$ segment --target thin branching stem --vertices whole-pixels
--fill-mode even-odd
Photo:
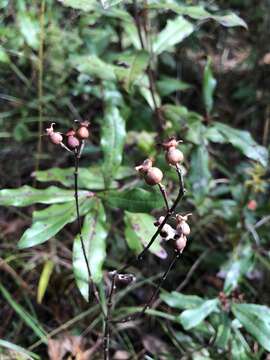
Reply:
[[[161,184],[158,184],[159,188],[164,200],[166,207],[167,212],[170,211],[169,202],[168,203],[168,198],[165,187]]]
[[[113,297],[116,286],[115,284],[117,273],[115,270],[112,274],[112,277],[111,286],[108,298],[107,305],[107,314],[105,318],[105,326],[103,343],[104,355],[104,360],[109,360],[110,358],[109,349],[110,351],[110,332],[111,314]]]
[[[181,256],[181,252],[176,250],[174,255],[167,269],[164,273],[157,287],[153,292],[149,300],[144,306],[141,311],[121,319],[112,321],[115,323],[124,323],[130,321],[135,320],[143,316],[145,313],[151,306],[153,302],[157,296],[160,290],[160,289],[167,278],[168,275],[174,265],[180,257]]]
[[[93,289],[94,295],[101,308],[101,309],[103,313],[103,310],[97,288],[92,278],[91,270],[90,267],[84,242],[82,232],[82,228],[81,224],[79,207],[78,186],[79,169],[79,165],[80,153],[81,155],[80,149],[74,151],[74,193],[76,208],[77,221],[78,231],[84,258],[87,269],[87,271],[89,279],[89,293],[91,288]]]

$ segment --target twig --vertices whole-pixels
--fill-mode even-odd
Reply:
[[[43,76],[44,46],[45,30],[44,26],[45,20],[45,0],[42,0],[41,4],[40,13],[40,38],[38,54],[38,111],[39,115],[38,128],[38,141],[36,154],[37,154],[35,166],[35,172],[39,171],[40,157],[42,150],[42,143],[43,121]]]
[[[175,254],[169,266],[163,275],[156,289],[152,294],[148,302],[144,305],[143,309],[139,312],[119,320],[114,320],[113,323],[123,323],[140,318],[141,317],[145,314],[146,310],[150,308],[160,289],[162,285],[166,279],[170,271],[176,262],[180,257],[181,256],[181,252],[179,251],[175,251]]]
[[[86,264],[89,280],[89,290],[91,286],[92,287],[95,297],[103,313],[103,310],[97,288],[92,278],[89,262],[87,257],[87,253],[85,247],[82,234],[82,229],[81,224],[79,207],[78,194],[78,185],[79,167],[80,149],[74,151],[74,188],[75,192],[74,194],[76,206],[77,222],[79,236],[83,252],[84,259]]]
[[[167,211],[169,212],[170,210],[169,206],[168,199],[165,187],[161,184],[158,184],[160,190],[164,199]]]
[[[105,318],[105,327],[103,343],[104,356],[104,360],[109,360],[110,356],[109,354],[110,346],[110,331],[111,313],[112,305],[114,290],[115,292],[115,282],[117,274],[117,273],[115,270],[112,274],[112,279],[111,286],[108,299],[107,306],[107,314]]]

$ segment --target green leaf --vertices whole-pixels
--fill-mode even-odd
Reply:
[[[103,80],[114,81],[117,79],[116,76],[114,69],[114,66],[105,62],[96,56],[94,55],[90,55],[88,56],[75,56],[71,58],[71,62],[74,67],[80,72]]]
[[[156,55],[160,54],[164,51],[169,49],[173,46],[180,42],[192,33],[194,29],[193,25],[189,21],[185,20],[181,15],[172,20],[168,20],[166,27],[159,33],[156,39],[153,44],[153,50]]]
[[[213,125],[216,130],[220,132],[222,136],[216,141],[222,143],[229,143],[242,152],[246,156],[251,159],[255,160],[259,162],[264,166],[267,166],[268,158],[268,152],[266,148],[257,144],[248,131],[240,130],[233,128],[228,125],[218,122],[214,122]]]
[[[209,57],[205,66],[203,76],[203,98],[206,111],[208,115],[210,114],[213,108],[213,102],[214,93],[217,83],[217,82],[213,75],[211,67],[211,58]]]
[[[117,67],[114,68],[118,78],[124,85],[125,90],[129,92],[131,88],[134,83],[139,77],[144,75],[144,72],[148,65],[149,59],[149,55],[146,51],[142,50],[138,50],[129,54],[125,54],[120,56],[119,60],[126,64],[127,68]]]
[[[124,219],[126,227],[125,228],[125,237],[129,247],[133,250],[138,254],[140,253],[147,244],[155,232],[157,228],[154,226],[155,218],[149,214],[141,213],[133,213],[126,211]],[[159,241],[157,239],[150,248],[149,250],[154,254],[163,259],[167,257],[167,253],[160,245]]]
[[[102,125],[102,134],[101,143],[102,149],[104,156],[103,171],[104,181],[107,188],[108,188],[113,180],[120,165],[122,161],[122,156],[123,152],[126,133],[125,126],[125,121],[120,114],[119,109],[112,105],[107,105],[104,119]]]
[[[221,271],[226,271],[226,277],[224,285],[224,291],[227,293],[231,291],[237,287],[242,277],[246,275],[252,268],[254,264],[253,258],[254,252],[251,247],[247,245],[248,246],[242,247],[238,246],[235,250],[231,255],[231,259],[224,265],[222,266]]]
[[[232,360],[255,360],[253,359],[255,358],[248,354],[244,346],[241,342],[237,337],[235,337],[232,339],[231,346]]]
[[[6,64],[10,63],[10,58],[5,49],[0,44],[0,63],[4,63]]]
[[[44,265],[43,268],[39,281],[38,286],[37,297],[37,301],[40,305],[41,304],[46,291],[48,286],[51,275],[53,271],[54,266],[54,262],[50,260],[47,260]]]
[[[213,312],[217,310],[217,306],[219,301],[218,299],[211,299],[213,300],[208,300],[206,301],[198,307],[193,309],[186,310],[180,315],[179,319],[181,323],[185,330],[188,330],[198,325],[208,316]]]
[[[265,350],[270,351],[270,309],[266,306],[251,304],[238,304],[234,303],[232,306],[232,311],[235,316],[249,333],[252,335]]]
[[[37,337],[40,338],[43,343],[47,343],[47,336],[46,332],[42,328],[36,319],[31,316],[24,308],[23,306],[22,306],[13,299],[12,296],[4,286],[0,283],[0,291],[2,295],[9,305],[10,305],[20,318],[27,326],[31,328]]]
[[[87,11],[91,11],[95,9],[96,7],[97,1],[95,0],[57,0],[60,2],[64,5],[67,6],[71,7],[78,10]]]
[[[165,76],[163,76],[161,80],[157,81],[157,85],[158,91],[159,92],[161,96],[167,96],[174,92],[179,91],[184,91],[191,88],[191,85],[188,84],[180,80]]]
[[[209,189],[209,183],[211,178],[211,174],[209,170],[209,159],[208,152],[206,146],[203,145],[195,147],[193,151],[191,157],[191,170],[189,178],[191,182],[193,191],[193,196],[197,202],[201,202],[205,197],[208,193]]]
[[[0,205],[7,206],[13,206],[22,207],[30,205],[36,203],[49,204],[62,203],[67,202],[74,201],[74,191],[62,189],[54,186],[51,186],[45,189],[36,189],[26,185],[16,189],[4,189],[0,191]],[[89,191],[79,191],[78,196],[83,199],[89,195]]]
[[[140,212],[147,213],[154,209],[158,209],[163,207],[163,200],[159,192],[154,190],[155,191],[148,191],[144,189],[140,188],[135,188],[135,189],[119,191],[108,191],[104,193],[99,195],[110,207],[115,208],[123,209],[130,212]]]
[[[226,349],[231,335],[231,324],[230,320],[228,316],[225,312],[221,312],[220,315],[220,319],[219,317],[220,322],[218,326],[217,333],[215,341],[215,346],[219,348]]]
[[[38,20],[34,17],[30,16],[31,15],[25,12],[19,13],[19,14],[17,18],[20,31],[25,39],[26,43],[32,48],[35,50],[37,50],[39,46],[39,33],[40,29],[39,28],[39,24]]]
[[[151,0],[148,6],[149,8],[162,9],[167,11],[169,10],[173,11],[178,14],[188,16],[196,20],[204,20],[211,19],[216,21],[222,25],[228,27],[242,26],[247,29],[247,25],[244,20],[240,18],[240,17],[233,13],[229,13],[225,15],[216,15],[212,14],[204,9],[204,7],[200,6],[182,6],[178,4],[174,1],[161,1]]]
[[[68,168],[64,169],[58,168],[51,168],[51,169],[39,171],[35,172],[34,175],[37,180],[41,182],[59,182],[63,185],[67,187],[74,187],[74,168]],[[101,168],[95,167],[91,167],[89,168],[80,168],[79,171],[78,184],[79,188],[82,188],[94,190],[101,190],[105,188],[104,182],[102,174]],[[115,187],[118,185],[116,183],[112,183],[113,187]]]
[[[190,309],[195,308],[201,305],[204,301],[203,299],[197,296],[193,295],[185,295],[181,293],[174,291],[170,293],[165,293],[165,292],[160,295],[160,297],[165,303],[171,307],[179,309]]]
[[[95,199],[95,204],[85,218],[82,229],[82,236],[85,249],[91,272],[92,278],[95,283],[99,283],[102,278],[102,268],[106,255],[106,241],[107,233],[106,218],[103,206],[100,200]],[[79,289],[83,297],[88,301],[89,299],[89,280],[87,268],[84,257],[80,237],[78,236],[74,239],[73,252],[73,269],[76,282]]]
[[[6,340],[0,339],[0,348],[5,348],[11,350],[13,356],[15,354],[13,353],[19,354],[24,357],[22,358],[24,359],[35,359],[39,360],[41,358],[36,354],[34,353],[29,351],[22,347],[12,343]],[[4,360],[4,358],[2,359]],[[13,357],[12,358],[13,360]]]
[[[18,244],[19,249],[26,248],[38,245],[45,242],[55,235],[67,224],[75,221],[76,217],[76,213],[75,200],[74,202],[64,203],[66,204],[54,205],[50,206],[43,210],[39,211],[35,211],[33,214],[33,225],[25,231]],[[80,214],[83,215],[88,212],[91,208],[93,203],[93,199],[84,199],[80,201]]]

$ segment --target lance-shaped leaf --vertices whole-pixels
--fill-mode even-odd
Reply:
[[[125,237],[129,247],[134,250],[138,255],[148,243],[151,238],[156,231],[157,228],[153,225],[156,219],[152,216],[148,214],[142,213],[133,213],[126,211],[124,221],[125,219]],[[150,252],[163,259],[167,257],[167,252],[160,246],[159,239],[157,239],[150,248]]]
[[[103,174],[106,187],[108,188],[113,180],[120,165],[122,161],[122,157],[126,133],[125,126],[125,121],[122,117],[120,113],[118,108],[110,104],[108,104],[106,108],[105,116],[102,123],[102,137],[101,142],[102,150],[104,155]]]
[[[33,214],[33,225],[25,231],[18,244],[18,248],[26,248],[34,246],[43,243],[48,240],[55,235],[67,224],[73,222],[76,218],[76,213],[75,202],[69,202],[64,204],[59,204],[50,206],[43,210],[39,211],[35,211]],[[83,215],[87,213],[92,207],[93,199],[84,199],[80,201],[80,214]]]
[[[221,143],[229,143],[239,150],[246,156],[251,159],[255,160],[259,162],[264,166],[266,166],[268,161],[268,152],[266,148],[260,145],[253,139],[251,135],[248,131],[236,129],[228,125],[218,122],[214,122],[212,126],[219,132],[221,136],[219,138],[213,139],[210,136],[210,140]]]
[[[78,10],[87,11],[91,11],[95,9],[97,4],[97,1],[95,0],[57,0],[61,3],[66,6],[68,6]]]
[[[106,238],[107,236],[106,219],[104,208],[100,200],[94,199],[95,203],[91,210],[84,220],[82,232],[83,241],[91,272],[92,278],[95,283],[99,283],[102,278],[102,268],[106,254]],[[88,301],[89,297],[89,282],[90,284],[88,272],[79,235],[75,239],[73,247],[73,269],[76,282],[79,289],[84,298]]]
[[[0,191],[0,205],[7,206],[13,206],[22,207],[30,205],[36,203],[49,204],[62,203],[67,202],[74,201],[74,191],[62,189],[54,186],[49,187],[45,189],[36,189],[26,185],[16,189],[4,189]],[[88,191],[79,191],[79,197],[87,197],[89,193]]]
[[[152,190],[153,191],[148,191],[144,189],[138,188],[133,189],[121,191],[108,191],[104,193],[99,195],[109,206],[113,208],[117,208],[132,212],[141,212],[146,213],[154,209],[157,209],[163,207],[163,200],[161,195],[158,191]]]
[[[219,301],[218,299],[211,299],[213,300],[208,300],[198,307],[193,309],[186,310],[180,315],[179,319],[181,323],[185,330],[191,329],[192,328],[198,325],[208,316],[213,312],[217,310],[217,306]]]
[[[166,11],[170,10],[180,15],[188,16],[196,20],[206,20],[211,19],[216,21],[222,25],[226,27],[230,27],[241,26],[247,29],[247,25],[244,20],[234,13],[229,13],[225,15],[216,15],[209,12],[205,10],[204,6],[182,6],[177,3],[178,2],[172,1],[169,2],[165,0],[162,1],[158,0],[159,1],[153,0],[155,1],[150,1],[148,6],[149,8],[162,9]]]
[[[213,75],[211,67],[211,58],[208,58],[206,65],[204,69],[203,78],[203,98],[206,111],[208,115],[210,114],[213,108],[214,98],[214,93],[217,83],[217,82]]]
[[[160,295],[160,297],[165,303],[171,307],[181,309],[190,309],[195,308],[203,304],[204,300],[201,298],[195,295],[187,295],[174,291],[170,293],[165,293],[165,292]]]
[[[204,145],[200,145],[195,148],[192,153],[191,160],[191,167],[190,180],[192,184],[193,195],[197,202],[202,201],[207,194],[209,189],[209,182],[211,178],[211,174],[209,170],[209,158],[207,149]]]
[[[160,54],[164,51],[169,49],[173,46],[179,43],[193,32],[194,28],[192,24],[181,16],[179,16],[172,20],[168,20],[167,24],[163,30],[159,33],[156,39],[153,44],[153,50],[155,54]]]
[[[249,333],[252,335],[265,350],[270,351],[270,309],[265,306],[253,304],[233,304],[232,311],[235,316]]]

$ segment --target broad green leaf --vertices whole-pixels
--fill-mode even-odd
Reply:
[[[140,188],[135,188],[135,189],[119,191],[108,191],[100,195],[109,206],[113,208],[117,208],[125,210],[131,212],[140,212],[147,213],[154,209],[158,209],[163,207],[163,200],[159,192],[155,191],[148,191],[144,189]]]
[[[39,171],[35,172],[34,175],[37,180],[41,182],[50,182],[54,181],[59,182],[67,187],[74,187],[74,177],[73,173],[75,168],[68,168],[64,169],[58,168],[51,168],[51,169]],[[105,188],[104,182],[101,169],[96,167],[89,168],[80,168],[79,171],[78,184],[79,188],[82,188],[94,190],[101,190]],[[112,187],[116,187],[116,183],[114,183]]]
[[[231,348],[232,360],[255,360],[253,359],[255,358],[248,354],[244,346],[238,338],[234,337],[233,338],[231,342]]]
[[[10,63],[10,58],[5,49],[0,44],[0,63],[4,63],[6,64]]]
[[[80,72],[103,80],[114,81],[116,80],[116,75],[114,70],[114,66],[105,62],[96,56],[94,55],[90,55],[88,56],[80,56],[76,57],[76,56],[71,58],[71,62],[76,69]]]
[[[251,159],[255,160],[259,162],[264,166],[266,166],[268,161],[268,152],[266,148],[260,145],[254,140],[249,132],[244,130],[240,130],[233,128],[228,125],[218,122],[214,122],[212,126],[221,133],[222,137],[216,140],[217,142],[224,143],[229,143],[242,152],[246,156]]]
[[[185,295],[181,293],[174,291],[170,293],[167,293],[163,292],[160,296],[160,297],[165,303],[171,307],[179,309],[183,309],[183,310],[195,308],[201,305],[204,301],[203,299],[195,295]]]
[[[130,54],[124,54],[118,59],[126,64],[127,68],[115,67],[115,72],[118,78],[124,85],[125,91],[130,91],[132,86],[136,80],[140,77],[144,75],[144,72],[148,65],[149,58],[149,54],[144,50],[140,50],[134,52]]]
[[[54,262],[50,260],[47,260],[44,264],[43,268],[39,281],[38,286],[37,297],[37,301],[40,305],[41,304],[46,291],[48,286],[51,275],[53,271],[54,266]]]
[[[121,2],[122,1],[124,0],[100,0],[102,5],[104,9],[108,9],[108,8],[117,4]]]
[[[19,14],[17,18],[20,31],[25,39],[26,43],[32,48],[36,50],[38,49],[39,43],[39,30],[40,32],[39,25],[39,21],[34,17],[30,16],[30,14],[25,12]]]
[[[126,133],[125,126],[125,121],[122,117],[120,113],[118,108],[112,105],[107,105],[104,118],[102,124],[102,132],[101,145],[104,156],[103,171],[104,181],[107,188],[109,187],[115,176],[117,171],[120,166],[122,161],[122,157]]]
[[[265,350],[270,351],[270,309],[266,306],[251,304],[236,304],[235,302],[232,306],[232,311],[235,316],[249,333],[252,335]]]
[[[68,6],[78,10],[86,11],[90,11],[95,9],[96,7],[97,1],[95,0],[57,0],[61,3],[66,6]]]
[[[154,226],[155,218],[149,214],[141,213],[133,213],[126,211],[124,219],[126,227],[125,228],[125,237],[129,247],[138,254],[143,250],[143,249],[148,243],[155,232],[157,228]],[[152,253],[163,259],[167,257],[167,253],[160,245],[158,238],[149,249]]]
[[[155,90],[152,95],[150,88],[149,78],[145,75],[135,82],[138,87],[139,91],[150,107],[154,112],[155,108],[155,103],[159,107],[161,104],[161,100],[159,95]],[[153,98],[153,94],[154,94],[155,100],[155,102],[154,102]]]
[[[4,189],[0,191],[0,205],[7,206],[13,206],[22,207],[30,205],[36,203],[49,204],[62,203],[67,202],[74,201],[74,191],[62,189],[54,186],[51,186],[45,189],[36,189],[26,185],[16,189]],[[89,195],[89,191],[79,191],[78,195],[81,198],[85,198]]]
[[[161,96],[166,96],[176,91],[184,91],[191,88],[191,85],[188,84],[180,80],[173,78],[165,76],[160,79],[162,80],[157,81],[157,85],[158,91],[159,92]]]
[[[236,250],[232,253],[231,258],[224,266],[223,264],[221,271],[226,271],[226,277],[224,285],[224,290],[226,293],[231,291],[237,287],[243,276],[244,276],[251,270],[254,263],[253,258],[254,252],[250,246],[240,247],[240,246],[234,249]]]
[[[225,312],[222,312],[218,315],[220,315],[219,319],[220,321],[218,326],[217,333],[215,341],[215,346],[217,346],[219,348],[226,349],[231,335],[231,322],[228,316]]]
[[[21,354],[19,355],[24,357],[21,359],[34,359],[38,360],[40,359],[39,355],[36,354],[22,347],[3,339],[0,339],[0,348],[5,348],[11,351],[13,356],[15,352],[15,354]],[[22,358],[18,358],[18,360],[20,359]],[[1,351],[0,353],[1,355]],[[4,360],[4,358],[2,359]]]
[[[48,240],[55,235],[67,224],[75,221],[76,217],[76,212],[75,201],[62,204],[54,205],[50,206],[43,210],[39,211],[35,211],[33,214],[33,225],[25,231],[18,244],[19,249],[26,248],[41,244]],[[93,199],[84,199],[80,201],[80,215],[86,214],[91,208],[93,204]]]
[[[233,13],[229,13],[225,15],[218,15],[212,14],[204,9],[204,7],[200,6],[180,6],[177,2],[173,1],[168,2],[168,1],[151,0],[148,6],[149,8],[162,9],[166,11],[170,10],[180,15],[188,16],[196,20],[206,20],[211,19],[216,21],[222,25],[226,27],[230,27],[241,26],[247,29],[247,25],[244,20],[240,18],[240,17]]]
[[[95,203],[90,211],[85,218],[82,229],[82,236],[85,249],[91,272],[92,278],[95,283],[99,283],[102,278],[102,268],[106,255],[106,241],[107,233],[106,218],[103,206],[100,200],[94,199]],[[76,282],[79,289],[84,298],[88,301],[89,299],[89,280],[87,268],[83,253],[80,237],[77,235],[74,241],[73,250],[73,269]]]
[[[153,50],[156,55],[160,54],[164,51],[169,49],[173,46],[180,42],[192,33],[194,29],[193,25],[189,21],[185,20],[181,15],[172,20],[168,20],[166,27],[159,33],[156,39],[153,44]]]
[[[20,318],[27,326],[31,328],[37,337],[41,339],[42,342],[46,344],[47,342],[47,334],[35,318],[26,311],[22,305],[21,305],[12,298],[12,296],[6,288],[0,283],[0,292],[5,300],[10,305]]]
[[[213,108],[213,106],[214,100],[213,100],[215,88],[216,88],[217,82],[213,75],[211,67],[211,58],[209,57],[205,66],[203,76],[203,98],[206,111],[208,115],[210,114]]]
[[[185,330],[188,330],[198,325],[208,316],[213,312],[217,310],[217,306],[219,301],[218,299],[211,299],[213,300],[208,300],[204,302],[199,307],[192,309],[186,310],[180,315],[179,319],[181,323]]]
[[[199,145],[201,146],[196,146],[192,153],[191,158],[191,170],[189,178],[191,182],[193,191],[193,195],[197,203],[201,202],[208,193],[209,189],[209,183],[211,178],[211,174],[209,170],[209,158],[207,148],[203,145]]]

